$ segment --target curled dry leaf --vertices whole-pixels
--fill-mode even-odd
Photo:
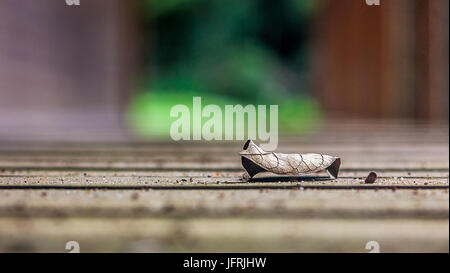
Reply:
[[[242,151],[240,152],[242,165],[246,171],[243,176],[243,180],[248,180],[260,172],[269,172],[281,175],[296,175],[313,173],[326,170],[332,178],[337,178],[341,162],[340,158],[328,155],[311,153],[301,154],[289,154],[270,152],[266,152],[255,144],[252,140],[248,140],[245,144]]]

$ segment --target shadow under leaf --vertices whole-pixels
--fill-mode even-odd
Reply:
[[[267,177],[255,177],[251,178],[248,182],[300,182],[305,181],[309,182],[320,181],[326,181],[335,180],[327,176],[269,176]]]

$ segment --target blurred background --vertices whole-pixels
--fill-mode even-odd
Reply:
[[[180,103],[191,106],[193,96],[201,96],[204,104],[279,104],[279,134],[297,134],[315,130],[329,120],[398,120],[424,123],[447,122],[449,113],[448,48],[449,21],[447,0],[411,0],[381,1],[381,6],[367,6],[364,0],[266,0],[232,1],[210,0],[139,0],[131,1],[109,0],[81,0],[79,6],[68,6],[64,0],[1,0],[0,8],[0,140],[112,140],[134,138],[144,139],[169,137],[170,120],[169,113],[172,106]]]

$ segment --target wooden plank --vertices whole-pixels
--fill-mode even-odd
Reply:
[[[390,190],[370,191],[349,190],[335,191],[324,191],[304,190],[284,191],[269,189],[261,190],[255,189],[222,191],[217,189],[186,191],[182,189],[176,190],[92,190],[88,191],[73,189],[59,190],[51,189],[17,190],[0,190],[0,218],[9,217],[37,218],[41,217],[60,218],[76,217],[137,218],[167,218],[192,217],[215,218],[237,217],[246,218],[309,219],[313,218],[336,219],[365,218],[376,219],[448,219],[448,190],[436,190],[424,191],[412,190],[394,191]]]
[[[209,178],[213,177],[230,178],[236,179],[242,175],[244,169],[229,171],[199,170],[189,170],[185,171],[179,170],[175,171],[167,170],[129,170],[125,169],[95,170],[86,169],[76,170],[52,170],[43,168],[21,169],[9,168],[0,171],[0,178],[13,177],[25,179],[29,177],[39,177],[43,178],[54,177],[87,177],[113,177],[126,177],[130,178],[134,177],[151,178],[165,177],[182,178],[198,178],[205,177]],[[388,170],[384,169],[378,173],[378,178],[408,179],[413,178],[439,178],[448,179],[449,175],[448,170],[431,169],[429,170],[412,170],[408,171],[402,170]],[[339,178],[346,178],[365,179],[369,173],[365,170],[352,170],[344,167],[339,174]],[[321,173],[313,175],[303,175],[307,178],[313,176],[321,176],[321,178],[326,178],[325,173]],[[257,175],[263,177],[271,175],[262,173]]]
[[[55,252],[64,252],[66,242],[74,240],[79,241],[81,252],[138,252],[142,251],[159,252],[204,252],[320,252],[324,251],[339,252],[369,252],[365,248],[367,241],[378,241],[381,252],[448,252],[448,220],[411,220],[399,219],[378,220],[364,219],[360,220],[338,219],[242,219],[230,218],[212,219],[198,218],[176,219],[73,218],[65,219],[33,218],[29,219],[19,218],[0,218],[0,251]]]
[[[434,177],[424,178],[409,177],[393,178],[378,178],[375,184],[364,184],[364,178],[355,177],[332,179],[326,176],[314,176],[296,177],[276,176],[256,177],[249,182],[244,182],[238,177],[222,177],[218,176],[212,177],[167,177],[163,176],[159,177],[111,177],[73,177],[69,176],[63,177],[54,176],[48,177],[31,176],[33,177],[0,177],[0,188],[8,188],[21,187],[36,188],[48,186],[55,187],[70,187],[93,188],[97,187],[110,188],[120,187],[143,188],[155,188],[167,187],[178,188],[183,187],[187,189],[192,188],[211,187],[224,189],[233,187],[248,188],[253,188],[276,187],[283,188],[310,187],[335,188],[352,186],[354,188],[381,188],[385,186],[394,186],[398,189],[413,187],[430,188],[437,186],[442,186],[439,188],[448,188],[449,184],[449,178],[438,178]]]
[[[182,159],[174,160],[154,160],[125,162],[121,160],[112,161],[98,160],[93,160],[79,161],[73,160],[64,161],[60,160],[42,161],[29,160],[16,162],[5,160],[0,162],[0,170],[35,170],[39,169],[56,170],[92,170],[124,170],[131,171],[138,170],[142,171],[149,170],[178,170],[182,171],[193,170],[213,170],[220,171],[224,170],[231,171],[236,171],[242,169],[239,157],[236,157],[233,161],[215,161],[207,158],[197,161],[191,161]],[[408,171],[431,170],[436,169],[441,171],[449,169],[449,161],[436,158],[432,160],[427,159],[421,160],[414,159],[401,161],[395,159],[389,160],[385,158],[372,159],[367,157],[353,160],[346,158],[342,168],[348,170],[393,170],[397,171],[404,170]]]

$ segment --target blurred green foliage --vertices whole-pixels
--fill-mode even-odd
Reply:
[[[248,0],[244,1],[230,0],[145,0],[140,2],[143,13],[143,25],[147,35],[145,41],[146,57],[145,61],[147,65],[141,89],[132,100],[131,105],[130,117],[132,128],[143,135],[168,136],[171,122],[169,115],[171,107],[178,103],[192,107],[192,96],[202,96],[202,105],[215,104],[221,106],[228,104],[252,104],[279,105],[279,132],[299,132],[313,129],[320,120],[320,110],[317,104],[308,94],[307,79],[309,22],[314,12],[316,0]]]

